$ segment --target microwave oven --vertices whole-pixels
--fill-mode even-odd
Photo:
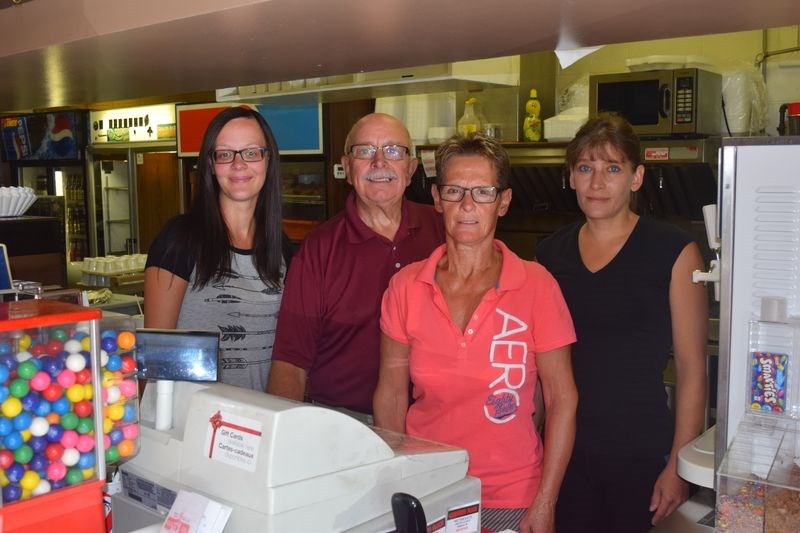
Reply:
[[[598,75],[590,75],[589,80],[589,115],[594,116],[601,112],[616,112],[626,118],[633,126],[637,134],[644,137],[699,137],[720,135],[722,128],[721,118],[722,102],[722,80],[719,74],[696,68],[683,68]]]

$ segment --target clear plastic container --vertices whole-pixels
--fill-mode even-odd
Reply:
[[[103,319],[100,311],[54,300],[23,300],[0,304],[0,449],[0,476],[3,480],[2,502],[5,507],[21,501],[41,499],[43,505],[57,492],[91,481],[105,482],[106,458],[112,462],[132,456],[138,451],[138,388],[135,375],[135,324],[130,317]],[[120,435],[117,445],[127,440],[119,457],[109,456],[108,451]]]
[[[772,322],[760,320],[749,323],[749,370],[746,395],[746,413],[762,416],[785,417],[796,419],[800,417],[800,373],[797,368],[798,348],[800,344],[800,325],[786,322]]]
[[[457,129],[458,134],[462,136],[466,136],[477,133],[482,131],[482,124],[475,110],[475,105],[477,101],[475,98],[469,98],[465,103],[465,108],[463,116],[458,120]]]

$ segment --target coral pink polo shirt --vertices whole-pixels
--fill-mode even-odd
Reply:
[[[482,506],[502,508],[526,508],[533,502],[541,478],[543,454],[542,443],[533,425],[534,395],[537,378],[536,353],[545,352],[573,343],[575,336],[571,318],[556,281],[541,265],[521,259],[496,239],[493,245],[503,253],[503,264],[497,287],[485,293],[463,333],[451,319],[443,294],[434,280],[436,265],[446,252],[446,244],[437,248],[427,260],[408,265],[392,278],[382,302],[381,329],[388,336],[410,347],[409,363],[414,399],[406,418],[406,433],[467,449],[470,457],[469,474],[480,478],[482,485]]]

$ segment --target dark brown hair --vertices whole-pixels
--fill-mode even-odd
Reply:
[[[277,286],[281,283],[280,275],[282,256],[282,213],[280,163],[277,143],[271,129],[262,115],[252,108],[236,106],[222,111],[214,117],[207,128],[199,152],[197,181],[193,201],[188,213],[188,227],[185,232],[187,241],[196,261],[194,289],[202,288],[210,282],[221,280],[229,276],[233,252],[227,228],[219,206],[219,184],[214,173],[213,153],[219,133],[230,121],[238,118],[255,119],[265,138],[268,158],[265,183],[258,195],[254,213],[255,229],[253,240],[252,261],[260,277],[265,283]]]
[[[593,154],[607,156],[608,145],[614,148],[631,164],[634,169],[641,164],[640,146],[639,139],[629,122],[619,114],[613,113],[602,113],[590,119],[580,128],[571,142],[567,145],[565,160],[568,173],[572,170],[582,156]]]
[[[453,136],[442,143],[437,149],[435,154],[436,180],[437,185],[442,185],[442,177],[450,160],[455,157],[462,156],[475,155],[483,157],[490,161],[496,170],[499,188],[504,189],[509,187],[510,163],[508,154],[497,140],[478,134],[471,134],[467,136]]]

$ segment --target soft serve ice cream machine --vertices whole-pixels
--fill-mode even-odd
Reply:
[[[300,532],[305,531],[394,531],[391,503],[393,493],[402,492],[414,495],[421,501],[432,531],[479,531],[480,480],[467,476],[468,457],[466,451],[396,433],[377,430],[339,412],[223,384],[176,382],[172,394],[172,423],[169,429],[156,429],[155,386],[146,388],[141,407],[141,445],[138,455],[120,467],[122,490],[112,497],[115,531],[131,531],[163,522],[179,491],[195,492],[233,509],[224,531]]]

